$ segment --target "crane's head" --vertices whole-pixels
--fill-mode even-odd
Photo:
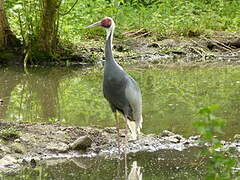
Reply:
[[[112,18],[108,17],[103,18],[101,21],[100,21],[90,25],[85,28],[89,28],[93,27],[98,26],[102,27],[106,29],[107,33],[108,34],[114,30],[115,26],[115,24]]]

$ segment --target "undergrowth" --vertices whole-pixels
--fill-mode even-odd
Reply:
[[[104,31],[99,28],[85,29],[85,26],[97,21],[106,16],[112,17],[116,22],[117,27],[115,35],[119,38],[121,38],[123,32],[134,31],[141,29],[148,31],[152,34],[165,37],[172,36],[198,36],[202,34],[207,34],[213,31],[239,31],[240,27],[240,0],[96,0],[92,1],[86,0],[69,0],[67,1],[59,0],[61,3],[59,15],[59,34],[63,43],[76,43],[90,38],[94,38],[98,39],[101,35],[102,39]],[[25,34],[32,34],[31,38],[35,38],[33,35],[37,33],[39,21],[39,6],[42,4],[37,1],[33,0],[16,1],[10,0],[5,2],[11,27],[19,38]]]
[[[153,34],[164,36],[178,35],[183,36],[197,36],[203,34],[207,34],[213,31],[237,31],[240,27],[240,1],[236,0],[155,0],[100,0],[90,1],[84,0],[77,3],[71,13],[61,18],[61,35],[65,40],[78,41],[87,38],[93,38],[99,35],[102,35],[103,31],[99,28],[87,29],[83,28],[87,25],[99,20],[105,16],[112,16],[116,22],[117,27],[116,30],[116,36],[121,38],[123,32],[134,30],[145,29]],[[72,6],[72,0],[64,2],[61,9],[66,9]]]
[[[235,167],[239,166],[239,163],[236,155],[237,153],[232,152],[227,148],[226,150],[220,140],[218,139],[218,135],[223,134],[222,127],[224,127],[226,123],[226,121],[214,116],[213,111],[220,107],[217,105],[210,105],[212,106],[205,107],[201,109],[200,108],[199,114],[203,116],[203,118],[195,122],[194,124],[197,128],[201,136],[200,143],[204,145],[207,145],[207,149],[205,151],[201,152],[208,157],[209,157],[208,165],[208,169],[206,177],[206,179],[212,180],[217,179],[221,179],[228,180],[233,179],[238,180],[239,174],[239,172],[234,172]]]

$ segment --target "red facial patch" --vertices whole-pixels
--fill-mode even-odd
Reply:
[[[109,28],[110,27],[112,23],[111,24],[111,19],[107,18],[103,18],[101,21],[101,25],[106,28]]]

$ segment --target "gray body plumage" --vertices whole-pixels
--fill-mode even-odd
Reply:
[[[112,52],[112,31],[107,38],[105,48],[105,56],[106,60],[104,66],[104,73],[103,90],[104,96],[108,101],[110,105],[113,112],[120,111],[129,121],[134,121],[136,130],[135,133],[139,134],[142,127],[142,99],[141,92],[135,80],[125,72],[121,66],[117,64],[113,57]],[[129,127],[131,131],[131,127]]]

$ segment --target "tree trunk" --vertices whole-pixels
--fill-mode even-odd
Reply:
[[[6,25],[5,21],[5,17],[4,19],[5,16],[3,4],[3,0],[0,0],[0,49],[4,49],[5,47],[5,25],[6,27],[5,23]]]
[[[16,47],[20,45],[20,42],[12,32],[9,25],[8,20],[5,13],[4,6],[4,0],[0,0],[0,50],[7,49],[7,48],[10,49]]]
[[[41,51],[47,54],[51,54],[54,49],[55,49],[56,45],[57,38],[56,37],[56,30],[57,32],[56,26],[58,6],[58,0],[43,0],[43,5],[41,21],[39,38],[38,41],[38,43],[40,50]]]

